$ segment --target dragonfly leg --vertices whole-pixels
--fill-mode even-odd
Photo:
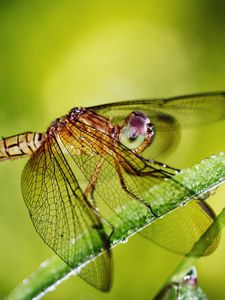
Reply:
[[[98,177],[100,173],[104,160],[102,156],[98,163],[95,170],[92,175],[89,181],[84,193],[87,199],[90,194],[90,197],[93,203],[93,205],[96,209],[97,206],[97,203],[95,202],[94,197],[95,184],[97,183]]]
[[[101,157],[96,167],[96,168],[91,177],[84,193],[86,198],[90,197],[92,202],[93,207],[91,208],[94,210],[95,214],[99,216],[102,219],[97,209],[97,204],[95,200],[94,195],[95,186],[97,182],[99,174],[100,174],[101,168],[104,162],[104,158],[102,157]],[[110,234],[108,238],[110,240],[111,237],[114,231],[114,228],[107,220],[103,219],[104,222],[109,226],[111,230]]]
[[[159,218],[158,217],[157,213],[156,215],[152,208],[150,204],[146,203],[146,202],[138,197],[130,191],[128,189],[126,185],[125,181],[123,177],[119,163],[117,160],[114,160],[116,169],[119,177],[120,182],[122,189],[126,192],[132,197],[138,201],[148,209],[155,218]]]
[[[165,169],[170,170],[171,170],[172,174],[170,175],[173,175],[174,171],[178,173],[182,171],[180,169],[169,166],[167,164],[156,161],[152,159],[148,159],[141,156],[139,157],[145,162],[152,164],[157,165]]]

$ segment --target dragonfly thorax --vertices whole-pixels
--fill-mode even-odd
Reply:
[[[64,117],[60,117],[62,118],[57,118],[56,120],[52,122],[47,130],[47,134],[51,135],[56,133],[56,132],[60,131],[60,129],[64,127],[66,123],[66,118]]]
[[[111,135],[111,131],[114,126],[109,119],[106,118],[98,114],[91,110],[83,108],[76,108],[72,109],[68,116],[68,120],[73,124],[85,131],[85,132],[90,131],[92,132],[93,130],[101,132],[107,134]]]

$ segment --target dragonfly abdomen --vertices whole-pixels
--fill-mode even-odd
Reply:
[[[8,137],[0,139],[0,160],[15,159],[21,157],[27,156],[31,156],[40,146],[44,140],[45,138],[45,134],[39,133],[28,132],[24,133]]]

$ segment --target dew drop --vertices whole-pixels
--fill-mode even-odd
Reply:
[[[48,262],[47,260],[43,262],[40,264],[40,269],[44,269],[46,266],[47,268]]]
[[[50,292],[54,291],[56,288],[56,287],[57,286],[53,285],[49,287],[48,290]]]
[[[29,279],[25,279],[21,282],[25,285],[27,285],[29,283]]]
[[[127,243],[128,242],[128,238],[125,238],[121,240],[121,243]]]

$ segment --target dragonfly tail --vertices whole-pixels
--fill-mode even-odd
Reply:
[[[45,138],[45,134],[40,133],[26,132],[21,134],[20,134],[0,139],[0,161],[6,160],[10,160],[23,157],[30,156],[38,149],[43,142]]]

